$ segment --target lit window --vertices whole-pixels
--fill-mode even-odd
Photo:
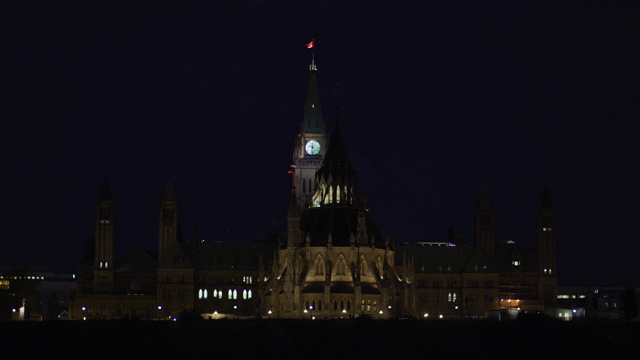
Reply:
[[[237,299],[237,290],[234,289],[233,292],[233,299]]]
[[[246,300],[247,298],[247,291],[245,288],[243,291],[243,299]]]
[[[522,263],[518,260],[513,260],[512,263],[513,266],[520,266],[521,264]]]
[[[204,289],[203,294],[204,292],[204,298],[207,299],[209,298],[209,291],[206,290],[208,289]]]
[[[233,297],[233,291],[234,290],[230,289],[228,291],[228,299],[232,299]]]
[[[252,290],[249,289],[247,293],[247,298],[250,299],[252,298]]]
[[[203,291],[201,288],[198,293],[198,298],[201,299],[203,298]]]

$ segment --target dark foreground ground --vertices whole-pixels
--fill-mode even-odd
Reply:
[[[505,322],[482,321],[356,320],[304,321],[280,320],[230,320],[183,322],[129,321],[91,321],[9,322],[0,323],[0,359],[347,359],[490,359],[640,359],[640,323],[606,322],[564,322],[552,320],[517,320]]]

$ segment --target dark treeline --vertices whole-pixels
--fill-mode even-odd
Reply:
[[[640,359],[640,322],[565,322],[552,320],[476,321],[356,320],[307,321],[293,320],[234,320],[166,322],[129,320],[111,321],[0,322],[0,330],[3,358],[10,359],[58,358],[75,359],[126,359],[143,358],[166,359],[257,358],[294,359],[340,359],[355,356],[361,358],[426,359],[494,358],[523,359],[590,359],[600,357],[610,359]]]

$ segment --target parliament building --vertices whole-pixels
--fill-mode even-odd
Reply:
[[[78,288],[70,297],[69,319],[124,319],[170,320],[189,315],[209,319],[238,318],[272,318],[325,319],[367,317],[382,319],[409,317],[421,319],[482,318],[506,311],[555,312],[557,292],[555,217],[553,202],[548,189],[542,190],[535,210],[535,247],[526,247],[511,241],[495,244],[494,209],[487,190],[481,190],[475,205],[475,234],[472,246],[464,244],[461,237],[450,227],[446,241],[425,239],[415,244],[397,243],[381,229],[364,197],[358,192],[358,172],[350,160],[338,121],[330,133],[323,118],[317,83],[317,68],[312,54],[304,114],[293,150],[291,193],[281,195],[290,197],[286,235],[271,237],[263,242],[246,243],[220,242],[200,242],[180,239],[178,201],[171,182],[167,182],[159,203],[158,240],[157,253],[134,244],[121,259],[114,258],[115,200],[107,181],[97,196],[95,234],[88,242],[78,265]]]

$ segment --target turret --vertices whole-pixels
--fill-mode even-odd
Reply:
[[[494,260],[495,244],[494,216],[495,212],[492,202],[489,197],[487,189],[483,189],[475,206],[475,246],[482,250],[490,260]]]
[[[102,293],[109,293],[113,292],[114,240],[114,200],[109,183],[105,180],[98,197],[96,209],[96,223],[94,253],[94,261],[93,265],[94,271],[93,287],[95,292]]]
[[[541,275],[556,275],[556,235],[555,213],[552,200],[548,188],[545,188],[538,202],[536,209],[536,240],[537,254],[538,270]]]
[[[178,208],[177,199],[172,184],[169,180],[166,184],[164,192],[161,198],[161,201],[159,213],[159,234],[158,259],[162,260],[171,246],[178,241]]]

